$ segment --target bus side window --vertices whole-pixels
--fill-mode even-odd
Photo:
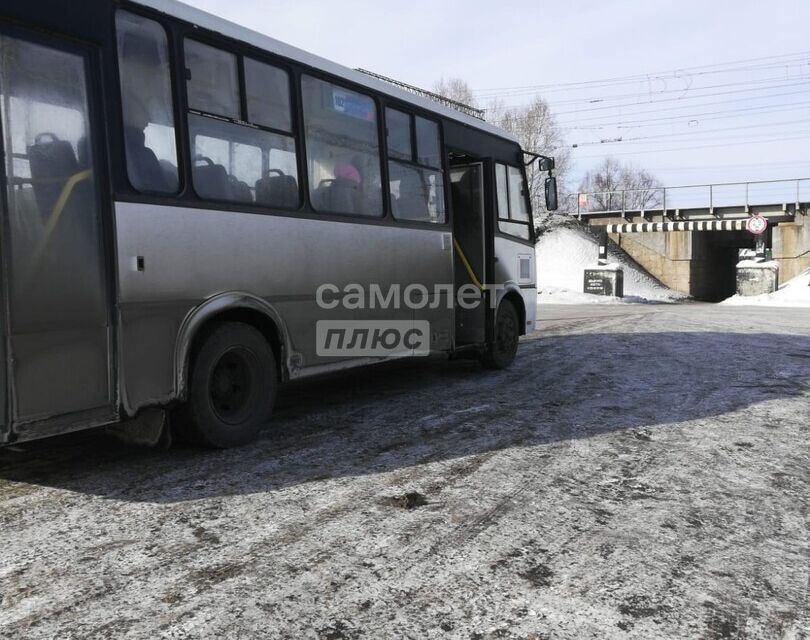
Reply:
[[[239,72],[240,58],[235,54],[188,39],[185,44],[189,108],[188,122],[191,141],[193,186],[197,195],[204,200],[247,203],[289,209],[297,209],[300,201],[295,140],[293,133],[289,75],[286,70],[248,58],[241,58],[245,72],[243,87]]]
[[[295,143],[292,137],[222,121],[191,113],[188,120],[193,152],[193,178],[195,191],[199,197],[207,200],[243,202],[290,209],[299,207],[299,195]]]
[[[300,201],[296,150],[294,137],[289,74],[283,69],[245,57],[244,61],[247,116],[249,123],[269,129],[264,147],[266,151],[261,178],[255,182],[255,198],[257,203],[291,209],[298,208]]]
[[[170,194],[177,193],[179,186],[179,176],[177,166],[177,152],[167,36],[162,26],[156,22],[124,11],[118,11],[116,15],[118,50],[127,170],[130,183],[137,191]]]
[[[240,105],[237,56],[233,54],[193,40],[185,39],[185,64],[187,72],[187,81],[188,103],[190,108],[207,113],[238,119],[241,117]]]
[[[437,123],[420,117],[416,117],[417,160],[420,165],[436,168],[440,168],[442,166],[439,128]]]
[[[309,165],[310,197],[316,211],[329,213],[383,217],[383,205],[376,104],[371,97],[304,74],[302,82],[306,147]]]
[[[284,70],[245,57],[244,63],[248,118],[252,123],[280,131],[292,133],[292,113],[290,97],[290,82],[288,74]]]
[[[392,212],[396,220],[442,224],[446,222],[444,175],[442,171],[440,137],[438,123],[394,109],[389,107],[386,111],[387,142],[390,189]]]
[[[521,171],[515,167],[499,163],[495,164],[498,214],[498,222],[500,232],[527,240],[531,238],[530,224],[531,220],[529,214],[526,185]]]

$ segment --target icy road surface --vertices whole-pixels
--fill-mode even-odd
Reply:
[[[294,386],[284,393],[273,428],[254,447],[222,453],[182,449],[163,453],[130,449],[87,434],[0,452],[0,634],[12,638],[481,638],[810,638],[810,315],[806,310],[683,306],[540,307],[539,331],[526,339],[513,369],[491,374],[472,362],[411,361]]]

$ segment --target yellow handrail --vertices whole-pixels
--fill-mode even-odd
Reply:
[[[76,186],[83,181],[91,178],[93,173],[92,170],[88,169],[75,174],[68,179],[65,183],[59,197],[56,202],[43,231],[42,237],[33,253],[29,274],[33,275],[38,264],[46,248],[64,210]]]
[[[483,291],[484,287],[476,276],[460,245],[454,236],[453,241],[455,249],[465,268],[469,276],[471,281],[479,290]]]

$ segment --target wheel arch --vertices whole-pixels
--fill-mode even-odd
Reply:
[[[510,301],[519,315],[520,336],[526,335],[526,311],[525,302],[521,290],[516,286],[507,285],[502,296],[498,302],[498,307],[506,300]]]
[[[184,319],[177,336],[174,359],[175,395],[178,400],[185,400],[188,392],[188,384],[191,359],[194,351],[214,325],[223,322],[241,322],[254,327],[266,338],[276,356],[280,381],[289,380],[288,356],[292,352],[287,330],[281,316],[273,306],[261,298],[245,292],[226,292],[210,298],[190,311]]]

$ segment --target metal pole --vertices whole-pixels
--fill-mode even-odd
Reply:
[[[599,236],[599,252],[598,265],[603,266],[607,264],[608,256],[608,236],[606,227],[602,227]]]
[[[761,235],[756,237],[756,259],[759,261],[766,261],[766,239],[764,235]]]

